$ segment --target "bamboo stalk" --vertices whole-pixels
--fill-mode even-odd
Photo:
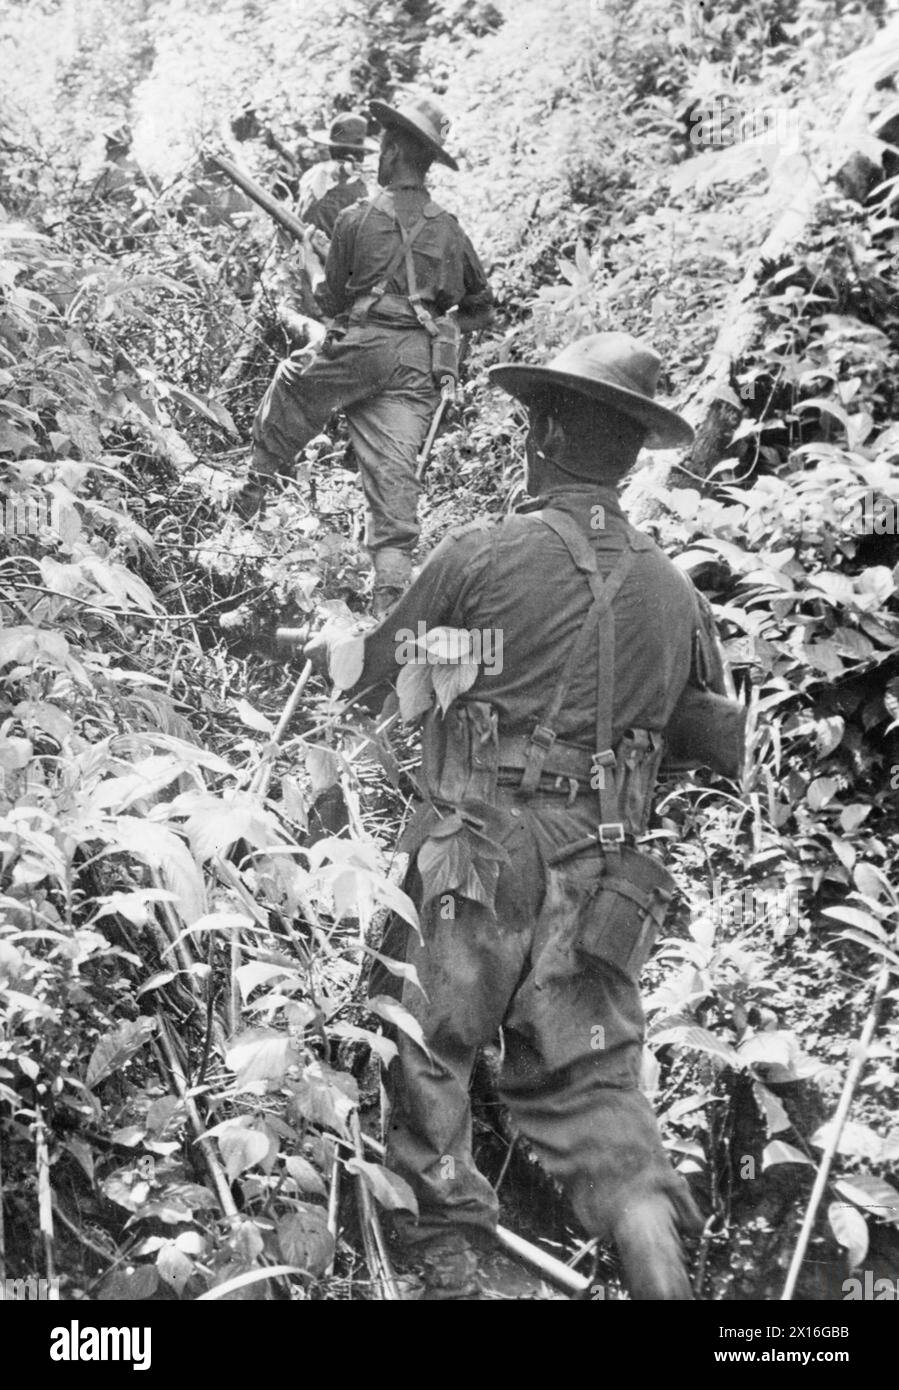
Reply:
[[[567,1267],[564,1263],[535,1245],[502,1226],[497,1226],[496,1235],[499,1242],[505,1249],[530,1265],[552,1282],[569,1292],[578,1295],[585,1293],[590,1287],[590,1280]]]
[[[6,1280],[6,1250],[5,1227],[5,1216],[2,1195],[5,1190],[4,1177],[2,1163],[2,1149],[0,1149],[0,1280]]]
[[[221,1208],[227,1217],[237,1219],[239,1215],[226,1175],[216,1155],[212,1142],[205,1133],[205,1127],[194,1099],[189,1095],[185,1076],[168,1033],[166,1023],[161,1014],[157,1013],[160,1042],[179,1096],[183,1103],[197,1142],[205,1159],[214,1183]]]
[[[379,1220],[369,1191],[361,1173],[356,1175],[359,1199],[363,1242],[374,1288],[380,1298],[386,1301],[402,1301],[396,1284]],[[350,1129],[357,1158],[364,1161],[363,1138],[357,1109],[350,1116]]]
[[[827,1185],[830,1170],[851,1105],[855,1089],[867,1059],[867,1054],[878,1020],[881,1004],[889,982],[890,973],[887,967],[878,973],[870,1011],[864,1025],[856,1053],[849,1066],[838,1106],[834,1116],[832,1133],[823,1155],[781,1297],[781,1301],[790,1301],[793,1297],[798,1277],[812,1232],[819,1206]]]
[[[263,755],[263,759],[253,774],[249,786],[250,791],[263,797],[266,795],[271,777],[274,752],[280,743],[295,712],[301,695],[313,672],[312,661],[307,661],[283,709],[269,746]]]
[[[324,1273],[329,1276],[333,1273],[338,1230],[341,1166],[336,1151],[332,1149],[332,1167],[328,1198],[327,1219],[327,1225],[334,1241],[334,1250]]]
[[[590,1280],[568,1268],[564,1263],[535,1245],[502,1226],[496,1226],[496,1237],[500,1244],[510,1252],[545,1275],[550,1281],[574,1294],[583,1294],[590,1286]],[[380,1158],[385,1157],[385,1147],[371,1136],[362,1135],[363,1142]]]
[[[48,1287],[51,1286],[54,1275],[54,1234],[52,1189],[50,1179],[50,1166],[43,1115],[40,1107],[35,1105],[35,1151],[37,1175],[39,1218],[39,1226],[43,1240]]]

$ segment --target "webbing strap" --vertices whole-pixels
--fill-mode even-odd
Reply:
[[[633,564],[633,552],[627,535],[624,548],[608,576],[604,580],[598,571],[594,551],[573,520],[565,513],[548,508],[532,514],[556,533],[566,546],[576,566],[586,577],[593,595],[593,602],[572,645],[552,695],[532,733],[525,770],[519,787],[525,795],[536,789],[547,756],[556,736],[554,727],[576,666],[587,653],[595,630],[597,656],[596,737],[594,772],[599,771],[597,787],[600,813],[599,842],[606,851],[616,854],[626,834],[619,813],[615,772],[615,755],[612,745],[612,720],[614,705],[615,626],[612,602]]]
[[[386,195],[382,193],[370,203],[358,227],[360,233],[370,210],[376,206],[385,211],[392,211],[401,242],[379,280],[362,302],[366,317],[386,293],[390,281],[405,259],[408,297],[414,313],[419,322],[431,333],[436,333],[436,327],[423,305],[418,290],[412,254],[412,247],[416,239],[427,223],[427,216],[422,216],[408,231],[403,227],[389,199],[385,201]]]
[[[438,330],[433,318],[424,307],[418,290],[412,253],[412,242],[426,219],[422,219],[408,236],[403,238],[403,248],[405,256],[408,297],[414,313],[420,324],[433,337],[437,336]]]

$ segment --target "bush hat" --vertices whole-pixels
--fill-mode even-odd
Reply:
[[[439,106],[428,97],[409,97],[395,108],[380,101],[372,101],[369,108],[373,116],[386,128],[393,128],[401,130],[422,142],[438,160],[454,170],[458,170],[458,162],[443,148],[451,124]]]
[[[662,359],[647,345],[623,332],[605,332],[579,339],[565,348],[546,365],[502,364],[491,368],[489,374],[492,382],[526,404],[538,390],[554,387],[572,391],[609,406],[645,425],[649,433],[643,447],[664,448],[690,445],[695,437],[692,427],[677,413],[654,399]]]
[[[319,131],[311,132],[308,137],[311,142],[322,145],[335,146],[360,154],[377,152],[378,143],[366,137],[367,125],[363,117],[349,113],[342,113],[333,120],[328,131]]]

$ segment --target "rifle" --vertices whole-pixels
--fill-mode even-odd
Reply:
[[[456,383],[454,377],[448,374],[441,377],[441,397],[434,414],[425,440],[417,459],[416,478],[418,482],[422,481],[427,470],[432,446],[442,420],[448,406],[454,402]]]
[[[416,479],[420,483],[425,475],[433,443],[447,408],[454,400],[459,373],[460,341],[457,317],[457,307],[453,307],[443,316],[432,322],[432,370],[439,380],[441,395],[422,448],[417,458]]]
[[[210,152],[208,157],[228,178],[282,227],[296,239],[302,241],[307,230],[304,224],[277,199],[270,194],[226,157]]]

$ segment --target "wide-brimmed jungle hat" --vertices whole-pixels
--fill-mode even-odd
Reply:
[[[439,106],[429,98],[418,96],[408,98],[395,108],[380,101],[372,101],[369,108],[373,116],[386,128],[397,128],[419,140],[429,149],[436,159],[454,170],[458,170],[457,161],[443,148],[451,124]]]
[[[366,138],[367,123],[363,117],[348,113],[343,113],[334,118],[328,131],[321,130],[310,133],[308,137],[311,142],[319,145],[338,146],[351,152],[360,154],[377,152],[378,142]]]
[[[687,421],[674,411],[653,399],[662,361],[652,348],[627,334],[620,332],[605,332],[582,338],[569,345],[546,365],[504,364],[491,368],[489,374],[492,382],[526,404],[536,392],[553,386],[578,393],[605,404],[645,425],[649,432],[643,447],[664,448],[690,445],[695,435]]]

